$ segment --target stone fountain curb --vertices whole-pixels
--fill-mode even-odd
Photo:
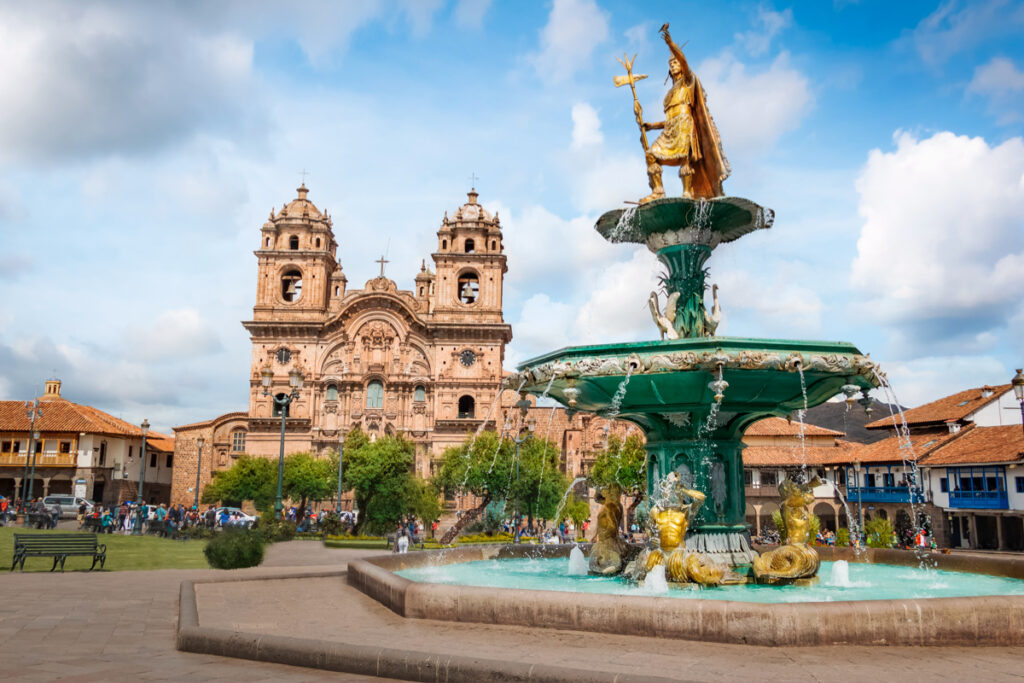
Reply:
[[[482,548],[464,548],[368,558],[350,562],[347,583],[404,617],[470,623],[534,627],[766,646],[877,645],[973,646],[1024,645],[1024,596],[998,596],[803,603],[764,604],[711,600],[680,600],[663,598],[513,589],[501,589],[414,582],[392,573],[396,570],[424,565],[532,555],[565,556],[572,546],[509,546]],[[1024,559],[1012,557],[968,557],[953,555],[929,554],[941,570],[980,572],[1024,579]],[[867,549],[866,560],[907,566],[918,563],[917,555],[907,551]],[[858,561],[851,549],[818,548],[824,560]]]
[[[200,626],[195,584],[255,581],[270,581],[318,577],[347,577],[347,571],[330,570],[258,576],[246,576],[182,582],[179,597],[179,611],[176,638],[177,649],[182,651],[411,681],[459,683],[484,683],[506,681],[529,683],[620,683],[627,681],[639,683],[684,683],[681,679],[610,672],[504,660],[363,645],[353,643],[262,634]]]

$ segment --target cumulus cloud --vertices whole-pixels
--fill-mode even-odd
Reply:
[[[718,327],[718,333],[751,337],[751,330],[737,330],[735,324],[730,325],[730,319],[741,317],[751,324],[758,334],[773,336],[792,337],[797,334],[816,335],[822,331],[822,317],[825,307],[817,291],[801,284],[807,280],[794,275],[796,269],[785,263],[774,264],[771,272],[757,274],[744,270],[724,270],[713,280],[720,284],[719,298],[723,311],[723,320]],[[709,308],[711,304],[711,292],[707,296]]]
[[[149,361],[173,359],[192,358],[220,351],[222,346],[216,333],[200,316],[197,310],[191,308],[163,311],[148,325],[134,329],[129,333],[130,345],[130,354],[134,357]]]
[[[987,384],[994,385],[1007,383],[1013,372],[996,358],[985,355],[953,355],[949,356],[928,356],[906,361],[882,361],[880,365],[886,374],[900,405],[908,407],[915,407],[962,390]],[[881,400],[885,400],[880,391],[876,391],[876,396]],[[876,419],[886,415],[875,415]]]
[[[728,147],[725,152],[737,151],[741,154],[762,152],[772,147],[781,135],[796,128],[814,103],[807,76],[790,65],[787,53],[780,54],[766,69],[753,69],[726,52],[718,56],[705,60],[697,69],[708,98],[708,106]]]
[[[599,8],[594,0],[554,0],[547,24],[540,30],[540,50],[529,58],[540,78],[547,83],[555,83],[566,80],[588,64],[596,47],[606,40],[609,30],[607,14]]]
[[[886,325],[906,352],[948,349],[965,343],[977,348],[993,339],[988,333],[1005,326],[1008,318],[1019,311],[1024,297],[1024,233],[1021,229],[1021,217],[1024,213],[1024,139],[1014,138],[992,147],[985,140],[943,132],[922,140],[903,132],[897,134],[894,152],[872,151],[856,185],[860,196],[859,213],[864,220],[852,266],[851,282],[866,299],[863,312]]]
[[[757,11],[757,17],[755,27],[745,32],[736,33],[734,37],[752,56],[760,56],[765,54],[769,51],[773,39],[783,30],[792,24],[792,9],[787,9],[781,12],[776,11],[764,6],[760,6]]]
[[[658,276],[661,269],[654,255],[644,247],[635,247],[629,260],[614,262],[603,270],[600,278],[591,281],[592,292],[577,314],[573,337],[577,343],[600,343],[655,338],[658,332],[651,318],[648,302],[649,293],[659,288]],[[665,297],[661,296],[660,305],[665,306]],[[617,245],[619,249],[626,249],[625,245]]]
[[[571,147],[578,148],[601,144],[603,140],[603,135],[601,131],[601,123],[597,111],[588,103],[582,102],[573,105],[571,113],[573,125]]]
[[[922,60],[932,66],[939,66],[955,55],[1003,36],[1018,34],[1024,26],[1024,6],[1003,0],[989,0],[985,2],[962,3],[957,0],[948,0],[921,21],[908,37]]]

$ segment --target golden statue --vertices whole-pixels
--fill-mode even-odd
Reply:
[[[617,484],[612,482],[597,494],[597,501],[603,504],[597,519],[597,526],[589,559],[589,570],[591,574],[611,575],[618,574],[622,568],[626,545],[618,533],[623,516],[623,508],[621,504],[621,487]]]
[[[634,97],[634,112],[641,129],[641,140],[644,150],[651,193],[639,201],[642,204],[665,196],[662,178],[662,166],[678,166],[683,186],[683,197],[693,199],[723,196],[722,183],[730,174],[729,164],[724,155],[718,130],[708,111],[704,91],[700,82],[690,68],[681,48],[672,40],[667,22],[659,30],[670,50],[669,69],[672,85],[664,100],[665,121],[650,123],[642,121],[642,109],[636,96],[635,83],[647,76],[632,73],[633,60],[619,60],[627,70],[627,76],[614,78],[615,86],[630,84]],[[648,145],[646,132],[653,130],[662,131],[653,144]]]
[[[784,527],[783,545],[756,558],[753,563],[754,574],[759,581],[769,583],[788,580],[807,579],[816,576],[820,563],[817,552],[807,544],[810,542],[811,514],[808,508],[815,500],[813,489],[821,484],[819,477],[814,477],[810,482],[799,484],[787,478],[779,484],[778,489],[782,500],[781,511]]]
[[[662,508],[658,506],[651,507],[650,521],[657,529],[659,547],[650,551],[642,560],[643,574],[647,574],[656,566],[664,564],[666,568],[666,579],[678,583],[694,582],[704,585],[717,585],[722,581],[726,569],[710,562],[699,553],[687,553],[685,546],[685,536],[690,523],[706,500],[705,494],[697,490],[687,488],[677,483],[678,475],[674,472],[667,475],[679,500],[678,504]],[[689,503],[683,504],[684,497],[690,499]]]

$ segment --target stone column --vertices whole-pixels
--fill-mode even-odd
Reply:
[[[50,482],[51,478],[47,477],[42,478],[43,486],[43,497],[49,496],[49,492]]]
[[[971,512],[967,515],[968,520],[969,536],[970,537],[968,547],[972,549],[978,549],[979,545],[978,540],[978,534],[977,521],[975,513]]]
[[[1003,526],[1003,515],[998,514],[994,516],[997,535],[997,550],[1005,550],[1005,544]]]
[[[761,534],[760,514],[761,508],[761,504],[754,504],[752,506],[755,512],[755,527],[756,531],[755,535],[760,536]]]

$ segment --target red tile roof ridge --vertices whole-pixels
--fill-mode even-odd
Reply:
[[[974,387],[935,400],[917,407],[902,411],[908,426],[932,423],[943,423],[951,421],[958,421],[994,401],[1012,387],[1008,383],[1003,385]],[[883,429],[892,427],[892,416],[887,416],[865,425],[869,429]],[[987,389],[993,393],[987,397],[983,395]]]
[[[800,431],[799,421],[791,421],[781,417],[766,417],[751,424],[744,433],[745,436],[799,435]],[[839,437],[846,436],[843,432],[804,422],[804,436],[822,436],[826,435]]]

